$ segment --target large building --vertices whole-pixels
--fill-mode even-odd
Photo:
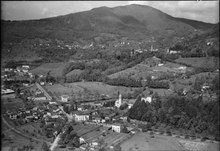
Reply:
[[[122,126],[119,124],[114,124],[116,125],[112,125],[112,129],[115,133],[116,132],[120,133],[122,130]]]
[[[3,89],[1,90],[2,98],[15,98],[15,91],[14,91],[10,89]]]

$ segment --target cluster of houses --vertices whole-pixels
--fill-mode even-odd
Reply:
[[[36,121],[42,118],[43,116],[44,109],[36,107],[30,110],[26,110],[25,108],[20,108],[16,111],[6,111],[6,116],[8,116],[11,120],[15,120],[19,119],[23,121],[23,123],[31,122]]]

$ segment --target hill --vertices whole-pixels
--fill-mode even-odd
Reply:
[[[118,43],[118,41],[122,41],[133,44],[128,45],[130,48],[138,46],[140,41],[145,41],[147,46],[151,46],[150,39],[154,41],[154,45],[158,47],[162,45],[169,46],[182,37],[191,37],[196,34],[195,30],[205,31],[215,25],[206,23],[184,19],[175,18],[156,9],[148,6],[134,5],[130,5],[126,6],[122,6],[113,8],[103,7],[97,8],[87,11],[61,16],[44,19],[24,21],[7,21],[1,20],[2,27],[3,53],[6,61],[9,57],[10,60],[16,59],[20,54],[18,53],[22,50],[23,57],[18,58],[26,61],[29,57],[32,54],[37,57],[32,59],[41,59],[47,62],[52,61],[58,61],[67,60],[74,56],[76,52],[83,50],[92,49],[91,51],[103,49],[104,47],[110,51],[109,47]],[[47,57],[51,55],[54,57]]]

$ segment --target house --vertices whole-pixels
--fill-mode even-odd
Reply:
[[[115,133],[116,132],[120,133],[122,130],[122,126],[119,124],[114,124],[112,125],[112,129]]]
[[[88,114],[80,113],[76,113],[78,114],[74,114],[74,117],[75,121],[79,122],[84,121],[88,121],[90,119],[90,115]]]
[[[123,95],[119,94],[119,98],[115,101],[115,106],[119,108],[122,104],[122,96]]]
[[[16,94],[15,96],[15,91],[10,89],[3,89],[1,90],[2,98],[15,98]]]
[[[158,77],[153,75],[152,74],[151,79],[154,80],[158,79]]]
[[[35,101],[43,101],[47,100],[46,95],[45,97],[43,93],[39,94],[35,95],[36,96],[32,99]]]
[[[85,143],[85,139],[81,137],[79,138],[80,144],[81,144]]]
[[[206,83],[205,82],[202,86],[201,90],[202,92],[210,88],[210,86]]]
[[[155,52],[159,50],[158,49],[154,49],[152,44],[150,50],[151,52]]]
[[[212,46],[213,44],[213,42],[207,42],[207,46]]]
[[[9,115],[9,118],[15,120],[13,119],[17,119],[18,115],[16,114],[13,114]]]
[[[146,103],[147,102],[151,103],[152,101],[152,96],[147,96],[149,97],[144,98],[146,97],[142,97],[141,100],[142,101],[144,101]]]
[[[44,86],[42,85],[45,85],[45,82],[41,81],[40,84],[40,85]]]
[[[67,102],[69,98],[69,96],[67,95],[62,95],[61,98],[62,103],[63,102]]]

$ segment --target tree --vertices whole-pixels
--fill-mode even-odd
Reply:
[[[122,150],[120,144],[119,144],[114,147],[114,151],[121,151]]]
[[[50,151],[49,147],[46,143],[45,141],[42,145],[42,150],[45,151]]]

